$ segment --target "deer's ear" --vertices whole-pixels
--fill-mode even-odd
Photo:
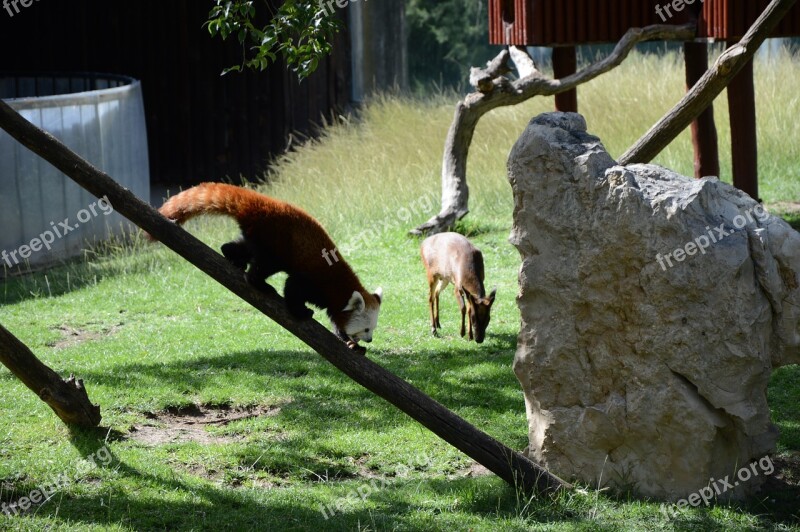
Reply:
[[[359,311],[363,309],[365,305],[363,297],[358,291],[354,291],[349,300],[343,311]]]
[[[494,287],[489,296],[488,299],[490,303],[490,304],[494,302],[497,290],[497,289],[498,288]]]
[[[376,298],[377,299],[379,304],[381,304],[383,299],[383,293],[382,288],[378,287],[374,293],[373,294]]]

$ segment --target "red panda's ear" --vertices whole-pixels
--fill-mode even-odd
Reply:
[[[383,299],[382,297],[383,291],[382,293],[382,288],[378,287],[374,293],[373,294],[377,300],[379,304],[381,304]]]
[[[360,292],[354,291],[349,300],[343,311],[359,311],[363,309],[365,305],[364,299]]]

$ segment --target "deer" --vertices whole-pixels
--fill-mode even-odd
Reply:
[[[429,304],[432,335],[438,336],[437,329],[441,329],[439,318],[439,294],[449,283],[453,283],[455,296],[461,313],[461,337],[465,337],[465,316],[469,314],[469,340],[474,340],[479,344],[483,343],[486,330],[490,320],[490,311],[495,299],[496,287],[486,297],[484,286],[484,265],[482,253],[465,237],[457,233],[438,233],[425,239],[421,244],[420,253],[426,271],[429,288]]]

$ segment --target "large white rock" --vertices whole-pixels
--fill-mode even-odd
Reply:
[[[518,302],[522,319],[514,369],[524,389],[529,426],[529,456],[560,476],[634,490],[637,494],[675,501],[727,477],[732,485],[735,472],[774,450],[777,432],[771,421],[765,393],[772,368],[800,361],[800,235],[779,218],[768,215],[751,197],[714,178],[692,179],[653,165],[617,166],[597,138],[588,134],[583,117],[570,113],[551,113],[534,118],[510,153],[508,169],[515,200],[512,242],[522,255]],[[757,490],[764,477],[763,471],[732,490],[717,482],[718,499],[738,498]]]

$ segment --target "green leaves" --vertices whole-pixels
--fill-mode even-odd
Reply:
[[[262,27],[258,22],[255,1],[231,0],[213,0],[215,5],[210,12],[205,26],[212,37],[220,36],[224,41],[234,35],[243,48],[243,63],[224,69],[223,74],[234,71],[239,72],[247,68],[262,71],[282,57],[288,66],[302,80],[315,71],[321,59],[332,51],[331,41],[340,28],[340,22],[333,12],[329,12],[322,3],[317,3],[313,0],[286,0]],[[266,10],[270,7],[265,2],[262,7]]]
[[[484,64],[486,60],[497,55],[499,48],[488,45],[488,16],[486,0],[406,0],[406,22],[409,33],[409,70],[412,78],[418,83],[429,83],[433,81],[441,81],[450,86],[458,86],[466,83],[470,67]]]

